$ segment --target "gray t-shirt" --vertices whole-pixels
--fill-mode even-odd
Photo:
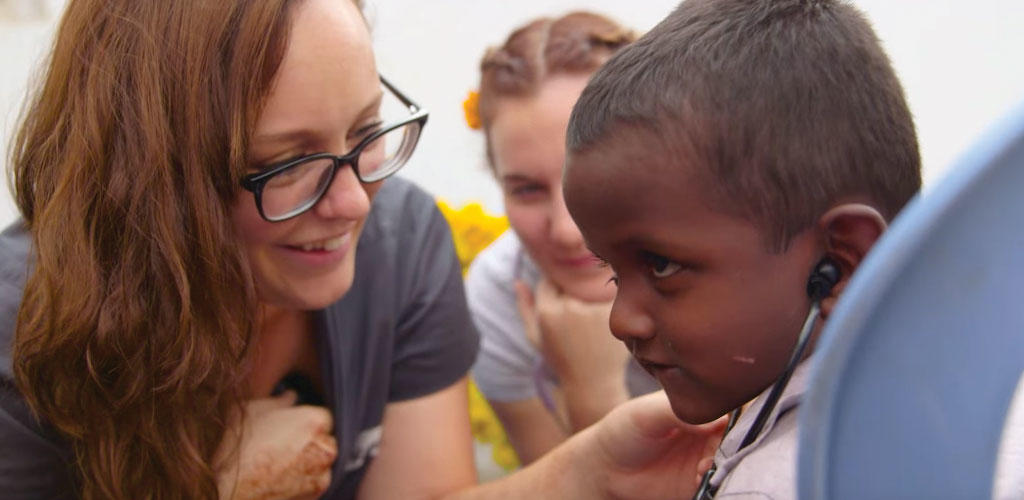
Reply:
[[[380,441],[383,410],[389,402],[406,400],[436,392],[466,375],[476,356],[479,339],[468,314],[460,271],[448,227],[429,195],[405,180],[387,179],[375,198],[358,245],[354,285],[343,298],[315,316],[326,403],[333,413],[339,450],[331,485],[322,499],[352,499]],[[68,497],[72,474],[67,461],[69,451],[59,437],[31,417],[11,381],[10,346],[24,281],[29,238],[17,223],[0,234],[0,489],[5,500]]]

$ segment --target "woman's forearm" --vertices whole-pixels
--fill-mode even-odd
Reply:
[[[588,430],[569,439],[530,465],[506,477],[446,496],[444,500],[481,500],[519,498],[544,498],[600,500],[608,497],[603,494],[604,482],[596,467],[587,463],[588,459],[583,452],[583,441],[595,437],[589,435],[593,430]]]

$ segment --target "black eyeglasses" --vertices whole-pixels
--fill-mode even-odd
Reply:
[[[347,154],[339,156],[328,153],[318,153],[291,160],[272,166],[264,171],[246,176],[241,180],[242,187],[254,194],[257,207],[262,217],[271,222],[281,221],[300,215],[317,204],[327,191],[337,171],[347,165],[351,166],[357,178],[365,184],[382,180],[399,170],[407,161],[414,150],[428,117],[428,111],[423,109],[388,82],[384,77],[380,77],[382,84],[412,113],[407,118],[385,125],[372,132],[362,140]]]

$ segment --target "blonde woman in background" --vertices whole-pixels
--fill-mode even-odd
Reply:
[[[615,291],[610,270],[589,252],[562,199],[561,185],[565,132],[572,107],[591,74],[620,48],[636,39],[634,33],[604,16],[587,12],[573,12],[558,18],[539,18],[513,31],[503,45],[488,50],[482,60],[478,102],[467,102],[471,122],[483,130],[488,163],[502,189],[505,210],[512,228],[474,259],[467,278],[468,298],[473,319],[482,337],[481,351],[472,374],[499,417],[521,461],[528,464],[576,432],[592,424],[629,397],[659,389],[657,382],[632,361],[626,348],[609,332],[608,317]]]

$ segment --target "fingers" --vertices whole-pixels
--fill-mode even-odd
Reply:
[[[333,418],[330,412],[326,408],[318,406],[303,405],[293,409],[298,415],[305,427],[315,433],[320,433],[329,434],[333,426]]]
[[[296,471],[304,486],[301,493],[311,495],[311,498],[316,498],[327,489],[330,484],[332,476],[332,466],[337,456],[338,450],[335,438],[327,434],[318,434],[306,444],[301,453],[296,464]]]
[[[536,302],[542,306],[546,304],[551,304],[563,297],[563,296],[551,281],[544,277],[537,285],[536,290]]]
[[[336,458],[338,450],[336,441],[333,436],[321,434],[315,436],[312,440],[307,443],[302,452],[301,460],[303,465],[303,472],[307,474],[314,474],[318,475],[325,471],[329,471],[331,466]]]
[[[228,464],[218,472],[218,486],[234,488],[236,497],[247,498],[294,498],[312,494],[314,499],[330,485],[332,467],[338,457],[338,443],[332,434],[333,420],[331,412],[323,407],[305,405],[295,406],[296,394],[291,390],[277,396],[250,401],[246,405],[246,431],[240,435],[241,440]]]
[[[533,317],[535,314],[535,302],[533,293],[527,284],[521,280],[515,280],[515,288],[517,303],[520,314],[523,318]]]
[[[658,391],[632,400],[622,411],[629,411],[629,417],[639,437],[646,439],[661,439],[667,437],[676,432],[686,424],[680,421],[672,411],[668,398],[664,391]]]
[[[630,416],[638,432],[643,436],[650,439],[658,439],[674,433],[678,430],[685,430],[690,434],[710,436],[723,433],[728,421],[728,415],[723,416],[711,422],[699,425],[692,425],[681,421],[673,412],[667,396],[663,390],[634,399],[630,404]]]
[[[713,464],[714,460],[714,455],[710,456],[707,456],[701,459],[697,464],[697,473],[695,477],[694,486],[699,487],[703,479],[704,474],[710,469]]]
[[[596,425],[600,446],[608,460],[619,468],[629,469],[643,466],[663,455],[672,445],[674,435],[679,433],[682,424],[672,413],[667,398],[662,391],[628,401],[615,409],[604,419]]]
[[[289,500],[316,500],[326,491],[330,484],[332,477],[332,473],[330,469],[329,469],[314,477],[310,478],[309,485],[304,493],[290,498]]]
[[[713,454],[714,447],[707,444],[709,440],[717,442],[723,427],[718,421],[698,426],[686,424],[678,419],[673,413],[667,397],[662,390],[630,401],[618,407],[605,419],[599,424],[603,437],[603,444],[608,455],[621,466],[640,466],[665,455],[669,450],[683,448],[693,464],[708,455],[707,449],[711,449]]]

